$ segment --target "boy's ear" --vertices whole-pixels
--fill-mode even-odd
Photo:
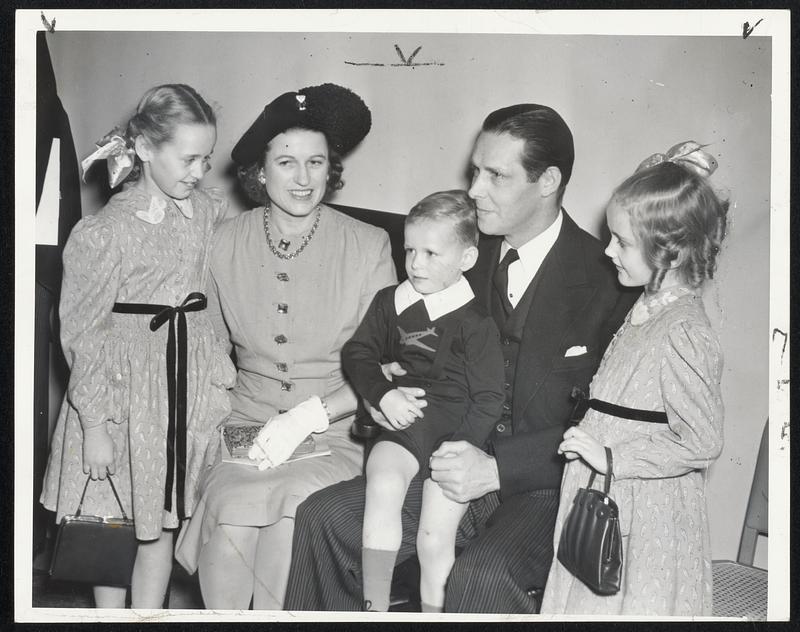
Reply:
[[[475,264],[477,260],[478,256],[478,251],[477,247],[473,246],[469,246],[463,251],[462,256],[460,268],[461,272],[465,272],[471,269]]]
[[[561,173],[559,168],[555,166],[550,166],[539,176],[539,181],[541,185],[541,191],[543,196],[549,196],[557,193],[561,182]]]
[[[134,141],[134,147],[137,155],[142,162],[149,162],[152,158],[153,148],[143,135],[138,135]]]

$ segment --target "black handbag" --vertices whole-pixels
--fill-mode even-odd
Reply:
[[[108,518],[81,514],[84,499],[90,480],[88,476],[76,513],[62,518],[56,540],[51,563],[50,574],[53,579],[89,583],[93,585],[125,587],[129,586],[139,542],[135,538],[134,521],[127,517],[110,475],[107,478],[122,513],[122,518]]]
[[[597,472],[592,471],[587,488],[579,488],[569,513],[564,523],[558,547],[557,558],[562,565],[596,593],[603,595],[612,595],[619,592],[623,559],[618,507],[609,495],[612,472],[612,456],[609,448],[605,447],[608,465],[603,491],[591,489]]]

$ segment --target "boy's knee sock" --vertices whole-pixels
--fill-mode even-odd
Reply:
[[[443,613],[443,606],[434,606],[424,602],[421,602],[421,612],[426,613]]]
[[[397,550],[391,551],[366,548],[362,548],[362,567],[363,583],[364,609],[375,611],[388,611],[390,598],[391,585],[395,562],[398,554]]]

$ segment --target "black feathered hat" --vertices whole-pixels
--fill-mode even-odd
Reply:
[[[233,148],[231,156],[236,164],[245,167],[259,161],[270,140],[279,134],[294,127],[316,130],[325,134],[332,149],[342,156],[348,153],[366,136],[371,126],[370,110],[359,96],[347,88],[331,83],[326,83],[318,86],[307,87],[295,92],[284,93],[266,106],[262,112]]]

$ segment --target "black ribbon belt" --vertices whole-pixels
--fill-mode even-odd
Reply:
[[[164,323],[169,322],[169,326],[166,353],[168,401],[169,411],[167,437],[167,475],[165,489],[164,510],[172,511],[172,490],[176,487],[178,519],[186,518],[184,493],[187,451],[186,447],[187,433],[186,421],[187,391],[187,323],[185,313],[203,311],[207,305],[206,296],[200,292],[191,292],[179,306],[137,303],[115,303],[112,311],[117,313],[154,315],[149,326],[152,332],[158,330]],[[175,323],[177,315],[177,343],[175,332]]]
[[[602,413],[626,419],[654,423],[668,423],[667,414],[662,411],[653,411],[641,409],[630,408],[593,398],[587,398],[586,394],[578,386],[572,388],[571,397],[575,404],[570,420],[573,425],[579,422],[590,408]]]

